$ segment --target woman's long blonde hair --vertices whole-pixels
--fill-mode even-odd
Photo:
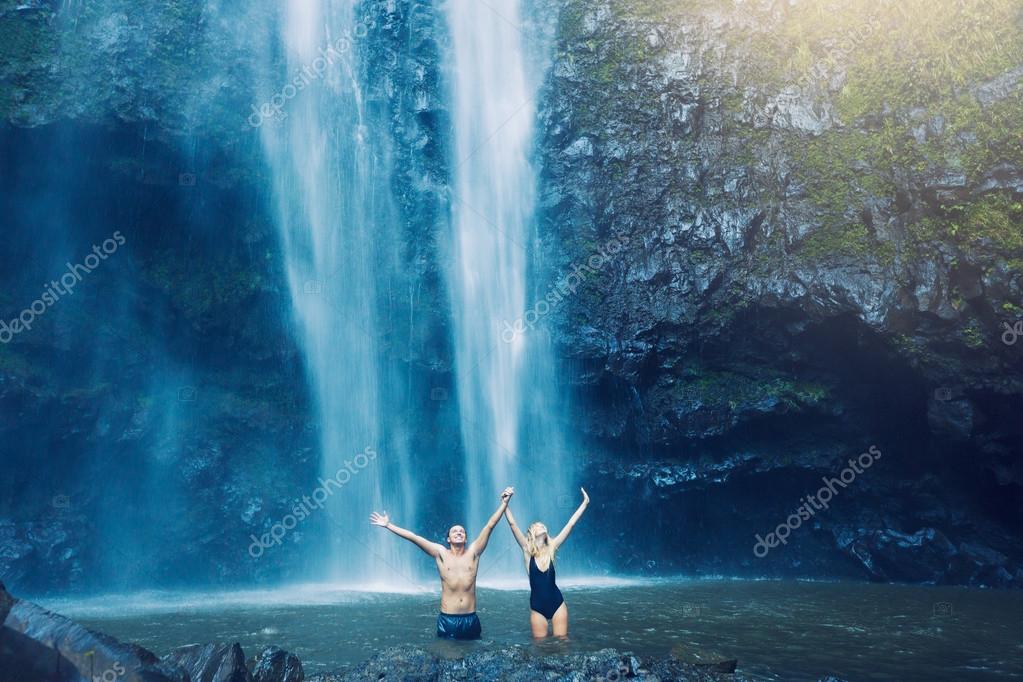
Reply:
[[[526,539],[526,551],[528,555],[534,558],[547,557],[547,562],[548,566],[554,561],[556,550],[551,541],[549,531],[543,523],[537,521],[530,524],[525,535]],[[542,545],[537,542],[536,537],[536,533],[539,528],[547,529],[546,540]]]

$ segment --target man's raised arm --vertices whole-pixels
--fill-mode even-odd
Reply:
[[[501,518],[507,508],[509,500],[514,493],[513,487],[508,487],[501,493],[501,502],[498,508],[481,531],[479,535],[472,543],[473,550],[477,556],[483,553],[488,543],[491,533]]]
[[[380,514],[374,511],[370,517],[371,524],[384,528],[401,537],[415,544],[426,553],[432,557],[437,557],[440,553],[443,547],[437,543],[432,542],[425,539],[408,530],[399,527],[390,522],[389,517],[386,513]]]

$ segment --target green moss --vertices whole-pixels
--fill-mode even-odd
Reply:
[[[868,198],[894,199],[897,175],[937,168],[959,170],[973,183],[998,163],[1023,164],[1023,89],[1018,88],[1005,99],[982,108],[969,86],[994,78],[1017,64],[1023,51],[1021,8],[1014,0],[961,0],[937,13],[926,0],[908,0],[896,3],[818,1],[796,5],[776,29],[755,34],[750,40],[760,59],[752,77],[779,90],[789,85],[816,85],[815,64],[842,63],[848,75],[834,102],[840,117],[847,125],[871,117],[869,128],[837,127],[817,137],[790,135],[784,140],[811,201],[823,211],[823,229],[804,245],[803,257],[825,257],[834,250],[859,257],[873,252],[883,261],[895,256],[892,247],[870,241],[855,223]],[[949,238],[1013,251],[1018,247],[1019,229],[1013,227],[1015,209],[983,199],[972,210],[968,203],[956,208],[959,214],[925,218],[912,227],[917,247],[927,247],[927,240]],[[941,123],[914,137],[914,129],[933,120]]]
[[[854,68],[839,103],[840,113],[850,120],[879,111],[886,105],[896,109],[924,104],[940,104],[956,98],[959,90],[968,84],[980,82],[1014,66],[1023,47],[1023,39],[1018,25],[1020,6],[1015,0],[961,0],[936,11],[932,2],[925,0],[903,0],[897,3],[848,3],[838,16],[854,22],[868,10],[873,16],[865,38],[853,48]]]
[[[1023,204],[1008,193],[996,192],[987,194],[975,200],[943,207],[940,215],[926,217],[911,225],[911,234],[918,246],[922,249],[936,240],[957,244],[972,258],[979,260],[995,254],[1015,259],[1023,257]]]
[[[961,335],[965,344],[971,348],[978,348],[982,347],[986,344],[984,336],[976,321],[971,321],[967,326],[962,329]]]
[[[889,244],[876,241],[862,223],[827,224],[812,233],[796,247],[796,256],[801,260],[815,262],[847,257],[863,260],[873,257],[885,264],[890,263],[894,257],[894,248]]]
[[[1023,202],[1015,200],[1007,193],[987,194],[978,201],[954,208],[953,214],[960,217],[959,223],[963,226],[960,237],[973,244],[979,245],[989,241],[997,250],[1015,253],[1023,252]]]
[[[681,401],[693,403],[697,402],[711,409],[727,409],[734,412],[755,408],[766,403],[782,403],[793,409],[804,409],[818,404],[828,399],[830,392],[825,385],[812,382],[798,381],[780,374],[755,371],[750,374],[726,371],[709,371],[696,367],[690,367],[685,378],[680,379],[674,386],[677,397]]]
[[[563,8],[559,16],[558,25],[558,34],[561,39],[568,42],[572,42],[578,39],[582,35],[584,28],[585,14],[586,8],[585,4],[566,3]]]

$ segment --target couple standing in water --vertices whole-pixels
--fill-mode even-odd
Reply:
[[[492,532],[502,515],[506,517],[513,534],[523,552],[530,583],[530,627],[534,638],[547,637],[549,624],[555,636],[566,636],[568,631],[568,610],[555,579],[554,557],[587,507],[590,499],[582,488],[583,502],[560,532],[551,538],[544,523],[535,522],[523,533],[517,525],[508,504],[515,490],[510,487],[502,492],[500,505],[475,540],[467,544],[467,534],[464,526],[456,525],[449,529],[447,537],[448,547],[430,541],[391,523],[387,514],[371,513],[370,522],[412,542],[436,560],[441,582],[441,611],[437,620],[437,636],[452,639],[478,639],[481,635],[481,625],[476,612],[476,583],[480,557],[487,546]]]

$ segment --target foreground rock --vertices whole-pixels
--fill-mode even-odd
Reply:
[[[385,650],[363,663],[335,673],[319,675],[309,678],[309,682],[355,682],[385,680],[399,680],[414,682],[466,680],[524,682],[539,680],[592,680],[611,681],[628,679],[637,681],[674,680],[682,682],[702,682],[741,681],[749,678],[720,671],[734,669],[735,661],[705,666],[683,662],[673,657],[644,661],[630,654],[607,649],[592,653],[551,656],[534,658],[521,646],[477,652],[460,659],[443,659],[416,647],[398,647]]]
[[[0,682],[78,682],[86,679],[101,682],[304,682],[302,663],[295,655],[276,647],[265,647],[248,665],[240,645],[197,644],[180,647],[161,659],[138,645],[123,643],[110,636],[90,630],[63,616],[50,612],[35,604],[14,598],[0,582]]]
[[[274,646],[266,647],[247,664],[242,648],[237,642],[231,645],[195,644],[177,648],[161,659],[187,671],[192,682],[304,682],[303,666],[297,656]]]
[[[49,682],[77,682],[82,679],[113,680],[120,682],[189,682],[189,677],[182,669],[161,661],[151,652],[139,646],[123,643],[109,636],[89,630],[67,618],[46,610],[32,603],[13,598],[0,582],[0,615],[3,619],[0,629],[0,682],[24,682],[30,680],[45,680]]]
[[[243,651],[238,643],[231,645],[195,644],[177,648],[162,659],[187,671],[192,682],[252,682],[252,676],[246,667]]]
[[[274,646],[270,646],[263,649],[260,653],[249,665],[252,672],[253,682],[304,682],[304,672],[301,662],[296,655]]]

